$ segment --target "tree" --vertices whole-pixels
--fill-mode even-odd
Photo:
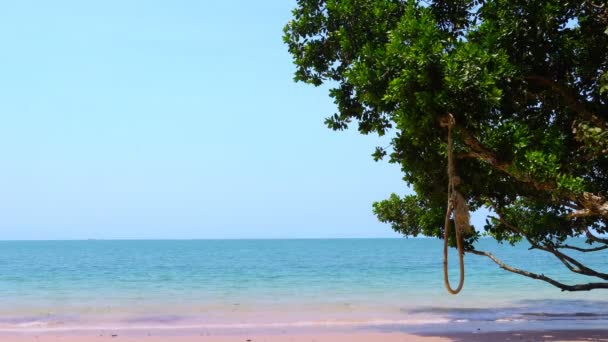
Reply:
[[[593,269],[571,256],[574,250],[587,253],[608,249],[608,198],[608,5],[602,0],[569,1],[558,0],[298,0],[292,19],[284,28],[284,39],[296,65],[295,80],[318,86],[326,83],[339,111],[325,120],[330,129],[343,130],[356,123],[361,134],[392,135],[390,146],[375,148],[374,160],[385,158],[401,166],[405,181],[416,193],[403,197],[394,194],[388,199],[374,204],[373,209],[380,221],[391,223],[394,230],[409,236],[443,237],[446,206],[447,129],[440,124],[451,114],[454,118],[452,151],[461,181],[458,189],[472,210],[482,207],[491,208],[493,213],[482,227],[473,227],[463,238],[464,252],[488,257],[506,270],[547,282],[565,291],[608,289],[608,273]],[[491,254],[474,248],[482,233],[512,245],[526,240],[533,248],[552,254],[571,271],[589,277],[589,283],[565,284],[546,276],[508,266]],[[569,245],[567,239],[584,235],[589,246]],[[456,246],[456,238],[451,233],[448,244]]]

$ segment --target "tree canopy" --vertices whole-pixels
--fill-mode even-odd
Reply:
[[[284,39],[296,65],[295,80],[318,86],[327,83],[338,110],[325,120],[330,129],[343,130],[354,124],[362,134],[391,135],[390,146],[376,148],[372,158],[400,164],[406,182],[416,194],[401,197],[393,193],[389,199],[374,204],[373,209],[380,221],[390,223],[395,231],[411,236],[443,237],[446,203],[447,130],[439,124],[450,114],[454,117],[454,151],[456,172],[462,181],[458,188],[472,210],[482,207],[491,208],[492,214],[483,227],[474,227],[464,238],[465,252],[490,257],[504,269],[547,282],[563,290],[572,291],[608,288],[608,274],[591,268],[568,254],[573,250],[593,252],[608,248],[608,198],[608,4],[602,0],[298,0],[292,19],[284,28]],[[526,240],[532,247],[552,254],[573,272],[591,277],[589,283],[565,284],[545,276],[508,266],[488,252],[477,250],[474,245],[482,234],[513,244]],[[590,245],[586,247],[569,245],[567,238],[584,236]],[[455,245],[453,234],[449,244]]]

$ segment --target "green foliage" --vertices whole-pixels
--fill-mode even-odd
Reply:
[[[469,249],[482,231],[502,242],[517,243],[525,235],[546,243],[556,243],[589,227],[606,232],[606,217],[598,216],[573,219],[568,217],[584,193],[608,194],[608,135],[605,123],[608,118],[608,39],[605,9],[586,1],[540,0],[355,0],[298,0],[293,19],[286,25],[284,39],[296,65],[295,80],[315,85],[328,84],[338,110],[325,121],[332,130],[343,130],[355,123],[362,134],[392,134],[391,148],[377,148],[373,155],[376,161],[388,156],[389,162],[400,164],[406,182],[416,193],[402,198],[394,194],[387,200],[374,203],[373,210],[380,220],[391,224],[393,229],[406,235],[442,237],[448,181],[446,171],[446,130],[439,121],[451,112],[457,125],[454,134],[457,173],[463,181],[459,188],[473,210],[491,203],[502,209],[505,218],[520,229],[519,233],[493,218],[466,238]],[[479,145],[489,154],[481,158]],[[471,136],[480,143],[474,147]]]
[[[588,122],[576,122],[572,125],[574,126],[573,131],[576,140],[582,144],[581,148],[591,157],[601,157],[608,154],[608,131],[606,128],[598,127]]]
[[[606,73],[605,73],[601,76],[600,81],[601,86],[600,89],[600,94],[604,95],[604,94],[608,93],[608,72]]]

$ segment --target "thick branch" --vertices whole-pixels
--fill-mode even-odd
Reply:
[[[503,269],[511,272],[525,276],[530,278],[539,280],[544,281],[554,286],[559,288],[563,291],[587,291],[595,289],[608,289],[608,282],[602,283],[590,283],[570,285],[564,284],[542,274],[538,274],[531,272],[512,267],[506,264],[497,258],[492,254],[488,252],[473,250],[467,250],[466,253],[471,253],[477,255],[485,256],[489,258]]]
[[[588,252],[594,252],[606,249],[608,249],[608,245],[601,246],[593,248],[584,248],[565,244],[563,245],[556,245],[555,248],[570,249],[585,253]]]
[[[528,176],[516,171],[511,168],[511,163],[499,159],[495,153],[491,151],[486,147],[462,126],[455,126],[464,138],[464,142],[471,150],[470,152],[457,155],[457,157],[466,158],[475,158],[488,164],[492,167],[505,173],[517,180],[540,191],[553,192],[557,190],[557,186],[555,183],[539,182]],[[587,212],[579,211],[573,217],[581,217],[576,215],[593,216],[602,216],[608,219],[608,201],[602,196],[586,192],[580,195],[560,190],[568,200],[572,201],[581,205]]]
[[[565,254],[550,246],[544,246],[540,249],[551,253],[555,255],[561,262],[573,272],[589,276],[597,277],[604,280],[608,280],[608,274],[599,272],[587,267],[573,258]],[[573,265],[577,267],[573,267]]]
[[[588,209],[593,213],[608,218],[608,201],[602,196],[601,196],[586,192],[581,195],[583,196],[578,196],[578,202],[587,209]]]
[[[570,212],[567,216],[567,217],[571,219],[574,218],[579,218],[593,216],[593,212],[591,210],[587,209],[581,209]]]
[[[491,218],[496,219],[504,225],[510,230],[526,238],[533,248],[541,250],[552,254],[566,266],[572,272],[588,276],[597,277],[604,280],[608,280],[608,274],[596,271],[584,265],[575,259],[561,252],[551,245],[538,243],[531,238],[522,230],[508,222],[504,217],[504,215],[500,209],[490,199],[490,204],[499,217],[497,218],[493,217]]]
[[[586,109],[584,105],[578,101],[571,90],[566,86],[560,84],[546,77],[539,75],[529,75],[524,77],[524,79],[529,80],[558,93],[568,107],[578,114],[581,117],[587,121],[591,122],[597,126],[602,127],[606,127],[606,122]]]
[[[608,244],[608,239],[606,239],[600,238],[596,236],[589,231],[589,229],[586,229],[585,232],[586,232],[586,236],[591,240],[597,242],[605,244]]]
[[[476,138],[466,130],[463,126],[457,125],[458,132],[464,137],[464,143],[472,150],[465,154],[460,154],[456,157],[471,157],[482,161],[488,164],[494,168],[507,174],[519,181],[528,185],[538,190],[545,191],[551,191],[556,189],[556,185],[551,183],[538,182],[527,176],[513,171],[511,168],[511,163],[499,159],[497,155],[486,147]]]

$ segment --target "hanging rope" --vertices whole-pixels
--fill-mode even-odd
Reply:
[[[453,146],[452,129],[455,124],[455,120],[452,114],[448,114],[447,119],[442,124],[442,126],[447,126],[448,132],[448,144],[447,148],[448,162],[448,199],[447,208],[444,225],[444,243],[443,254],[444,258],[443,262],[444,282],[446,288],[448,292],[455,295],[461,291],[464,284],[464,269],[462,233],[471,231],[469,209],[465,199],[455,188],[460,184],[460,178],[456,175],[455,170],[453,156]],[[459,260],[460,274],[458,287],[454,290],[450,285],[448,273],[448,244],[450,221],[452,213],[454,217],[455,231]]]

